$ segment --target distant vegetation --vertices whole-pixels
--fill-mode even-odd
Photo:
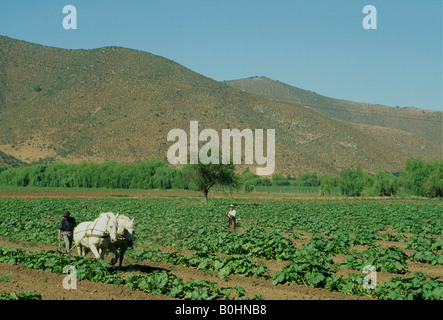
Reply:
[[[442,197],[443,183],[443,159],[436,160],[432,162],[427,162],[419,158],[412,158],[407,160],[406,164],[403,170],[395,174],[389,173],[379,168],[376,169],[376,173],[372,175],[364,172],[360,166],[356,170],[348,168],[343,170],[339,176],[334,176],[327,174],[318,176],[314,173],[307,173],[303,174],[297,178],[286,177],[280,174],[274,174],[271,179],[265,178],[261,178],[249,172],[243,173],[241,177],[245,192],[254,190],[248,185],[257,186],[267,185],[280,186],[317,187],[321,195],[331,194],[334,189],[338,187],[342,195],[351,196],[395,196],[400,189],[407,190],[409,194],[414,195],[434,198],[435,197]]]
[[[2,164],[8,167],[18,167],[25,164],[22,161],[16,158],[1,151],[0,152],[0,164]]]
[[[79,164],[74,164],[59,162],[48,164],[35,164],[14,169],[8,169],[0,167],[0,184],[4,185],[19,186],[50,187],[64,187],[68,188],[72,187],[83,188],[124,188],[153,189],[188,188],[188,185],[183,185],[183,175],[186,170],[179,170],[169,166],[164,162],[157,160],[150,160],[148,161],[130,164],[121,164],[114,161],[110,161],[101,163],[89,162],[83,162]]]
[[[159,160],[148,160],[148,161],[129,164],[124,164],[111,161],[101,163],[89,162],[83,162],[79,164],[71,164],[59,162],[48,164],[37,164],[15,168],[0,167],[0,185],[24,187],[28,186],[37,187],[91,188],[148,189],[179,189],[202,190],[194,178],[195,174],[194,165],[188,165],[179,169]],[[259,176],[247,170],[231,181],[236,181],[235,188],[248,193],[261,186],[278,187],[295,186],[299,187],[316,188],[321,195],[331,194],[333,190],[339,189],[342,195],[351,196],[395,196],[400,189],[407,190],[408,194],[427,197],[443,197],[443,159],[427,162],[420,158],[410,158],[406,163],[404,168],[400,172],[393,174],[378,168],[373,175],[366,173],[359,166],[355,169],[344,169],[338,177],[327,174],[318,176],[314,173],[306,173],[296,178],[275,173],[271,178]]]

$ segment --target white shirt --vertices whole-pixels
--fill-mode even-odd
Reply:
[[[236,210],[230,210],[228,213],[228,217],[231,218],[235,218],[236,214]]]

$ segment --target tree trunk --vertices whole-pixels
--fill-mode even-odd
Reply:
[[[203,191],[204,199],[204,204],[207,205],[208,203],[208,191],[206,190]]]

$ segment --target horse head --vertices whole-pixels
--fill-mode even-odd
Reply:
[[[130,219],[130,218],[124,215],[120,215],[117,220],[118,224],[118,228],[117,232],[118,236],[122,236],[127,242],[128,246],[132,247],[134,238],[133,240],[135,230],[134,219]]]
[[[117,240],[117,221],[118,215],[119,214],[115,215],[111,212],[107,212],[109,213],[105,213],[107,221],[106,223],[105,230],[109,235],[110,237],[111,243],[115,243]]]

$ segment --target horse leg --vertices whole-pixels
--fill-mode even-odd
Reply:
[[[110,248],[112,248],[112,246],[109,238],[106,238],[99,241],[100,250],[100,253],[101,259],[105,259],[105,255],[109,252],[106,251]]]
[[[106,254],[106,249],[101,249],[100,255],[100,259],[104,260],[105,252]]]
[[[96,246],[96,244],[92,244],[91,243],[90,248],[96,259],[99,259],[100,257],[100,255]]]
[[[111,259],[111,264],[115,264],[118,260],[119,259],[119,255],[117,246],[113,245],[111,245],[110,248],[113,253],[114,253],[115,256],[116,257]]]
[[[122,263],[126,249],[127,248],[123,247],[121,249],[119,262],[119,266],[120,268],[122,267]]]

